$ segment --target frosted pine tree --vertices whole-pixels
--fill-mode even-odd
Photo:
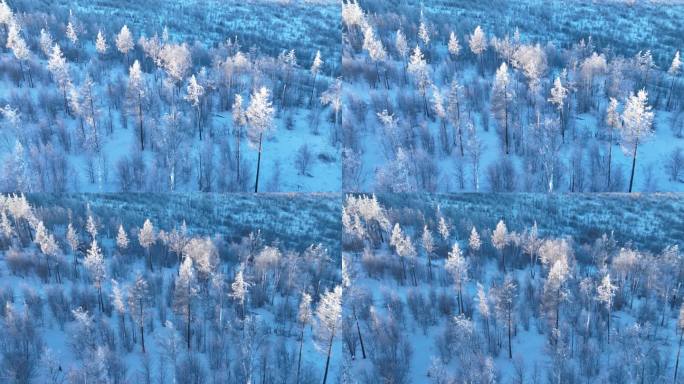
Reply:
[[[46,58],[49,58],[51,54],[54,43],[51,34],[46,30],[43,27],[40,32],[39,42],[40,48]]]
[[[487,47],[487,39],[485,34],[480,25],[478,25],[473,32],[469,37],[468,43],[471,50],[479,59],[480,63],[480,71],[483,72],[483,55]]]
[[[452,31],[453,32],[450,32],[449,40],[447,45],[448,51],[453,57],[454,61],[455,61],[460,53],[461,49],[460,43],[458,38],[456,34]]]
[[[69,21],[66,28],[66,35],[69,40],[74,47],[75,47],[78,41],[78,35],[72,21]]]
[[[497,224],[495,229],[492,233],[491,238],[491,242],[494,247],[501,256],[504,273],[506,272],[505,252],[504,251],[505,247],[510,243],[510,239],[506,225],[502,219]]]
[[[465,309],[463,301],[462,290],[463,286],[468,280],[468,271],[469,265],[468,261],[464,258],[458,242],[455,241],[445,263],[445,269],[451,276],[456,287],[458,296],[457,300],[459,308],[459,313],[463,314]]]
[[[470,233],[468,247],[472,255],[476,254],[480,249],[482,244],[479,233],[478,232],[475,227],[476,226],[473,226]]]
[[[186,101],[188,101],[195,110],[196,112],[196,116],[197,126],[199,134],[199,139],[202,140],[201,108],[201,104],[200,100],[205,92],[204,87],[197,82],[195,75],[192,75],[188,82],[187,89],[187,93],[185,97]]]
[[[554,82],[554,86],[551,90],[551,95],[548,101],[555,106],[559,114],[559,120],[561,128],[561,132],[563,140],[565,136],[565,126],[563,117],[563,113],[565,104],[565,100],[567,96],[568,91],[562,84],[560,76],[557,76]]]
[[[48,60],[47,67],[52,75],[54,80],[58,85],[63,95],[65,113],[69,113],[67,93],[71,86],[71,81],[66,60],[63,55],[62,51],[58,44],[55,44],[52,49]]]
[[[301,366],[304,335],[305,328],[311,323],[313,314],[311,307],[312,297],[307,293],[302,291],[302,294],[298,309],[297,317],[297,321],[300,327],[300,343],[299,348],[297,370],[296,379],[295,383],[298,384],[300,375]]]
[[[618,288],[617,286],[612,284],[610,274],[606,274],[602,279],[601,283],[597,286],[596,290],[597,294],[597,301],[602,304],[605,308],[608,314],[607,319],[607,340],[610,345],[610,321],[612,314],[613,299]]]
[[[192,258],[186,257],[181,265],[178,276],[175,281],[175,285],[173,301],[174,312],[183,318],[186,324],[186,341],[188,352],[191,348],[191,326],[193,319],[193,314],[194,298],[199,294]]]
[[[317,324],[316,331],[318,339],[324,344],[327,349],[327,355],[323,380],[323,384],[326,384],[328,375],[330,360],[334,338],[341,319],[342,311],[342,286],[337,286],[332,291],[328,291],[322,294],[317,309],[316,307]]]
[[[386,59],[387,53],[383,45],[381,40],[377,38],[373,29],[371,26],[366,26],[364,32],[363,49],[367,51],[368,55],[371,60],[375,65],[376,69],[376,80],[372,87],[375,87],[376,82],[380,81],[380,73],[379,64]],[[389,85],[385,77],[385,83],[387,89]]]
[[[247,135],[250,145],[258,150],[257,168],[256,175],[254,192],[258,192],[259,177],[260,173],[260,168],[263,149],[263,138],[271,134],[275,127],[273,123],[274,109],[270,100],[270,92],[266,87],[262,87],[258,90],[255,90],[251,97],[250,104],[245,113],[249,127]]]
[[[632,192],[636,165],[637,153],[639,143],[644,141],[652,134],[651,130],[654,117],[654,112],[651,111],[652,107],[647,104],[647,93],[645,89],[641,89],[636,95],[632,94],[627,100],[622,116],[622,124],[621,131],[622,141],[621,143],[624,154],[632,157],[632,164],[629,187],[629,192]]]
[[[462,88],[454,76],[451,83],[449,93],[447,99],[447,104],[446,111],[448,118],[452,125],[454,130],[453,137],[453,146],[458,144],[461,156],[465,155],[460,115],[460,93]]]
[[[428,65],[420,48],[417,44],[409,60],[408,67],[408,71],[413,77],[417,88],[423,99],[425,116],[428,116],[428,107],[426,95],[430,82],[428,71]]]
[[[508,340],[508,351],[509,359],[512,359],[512,334],[514,318],[515,304],[515,299],[517,295],[517,285],[512,276],[507,274],[504,279],[502,285],[495,290],[495,306],[497,317],[502,320],[502,322],[506,324]]]
[[[680,306],[679,318],[678,316],[677,326],[680,335],[679,340],[676,359],[674,377],[674,382],[677,382],[677,376],[679,364],[680,356],[682,345],[684,338],[684,303]]]
[[[129,245],[129,241],[128,236],[125,230],[124,229],[122,224],[120,224],[118,228],[118,230],[116,240],[116,245],[120,252],[121,252],[125,251],[128,247]]]
[[[127,66],[129,63],[129,58],[128,53],[134,48],[134,44],[132,35],[127,25],[124,25],[116,36],[115,43],[118,51],[123,54],[126,58]]]
[[[424,226],[421,238],[421,244],[428,260],[428,275],[430,280],[432,280],[432,253],[434,252],[435,248],[434,240],[431,232],[427,225]]]
[[[310,70],[313,78],[312,81],[312,92],[311,99],[310,105],[316,97],[316,84],[317,76],[319,72],[324,64],[324,61],[322,60],[320,50],[317,50],[313,61]]]
[[[145,353],[145,341],[144,337],[145,333],[145,326],[147,319],[147,307],[149,299],[149,292],[148,283],[139,272],[136,275],[135,281],[128,289],[128,301],[129,311],[134,323],[137,325],[140,333],[142,353]]]
[[[433,85],[432,88],[432,108],[436,116],[440,121],[440,142],[441,142],[443,151],[447,154],[451,154],[451,146],[448,137],[447,129],[446,125],[447,117],[447,113],[444,105],[444,101],[441,92],[437,86]]]
[[[154,227],[150,220],[146,219],[144,223],[142,228],[139,230],[138,237],[139,244],[145,249],[147,264],[151,271],[153,269],[150,250],[152,245],[156,242],[156,236]]]
[[[493,86],[491,106],[494,114],[499,122],[499,124],[504,126],[504,130],[503,134],[504,138],[504,149],[507,156],[510,150],[509,139],[509,108],[510,104],[513,100],[514,94],[508,72],[508,66],[504,61],[496,72]]]
[[[404,77],[406,76],[406,72],[407,60],[409,50],[408,45],[406,38],[400,28],[396,33],[395,40],[395,48],[401,59],[403,65],[403,69]]]
[[[246,117],[243,105],[243,100],[242,95],[237,94],[235,97],[234,102],[231,108],[233,127],[233,133],[235,136],[236,158],[236,180],[238,185],[240,185],[242,164],[241,157],[241,141],[243,134],[243,130],[247,123]]]
[[[11,49],[13,54],[20,64],[20,71],[23,79],[24,77],[24,66],[29,57],[30,52],[25,41],[20,34],[20,26],[14,19],[9,25],[7,36],[7,47]],[[28,78],[29,87],[33,87],[31,71],[30,70],[30,66],[27,66]]]
[[[101,30],[98,30],[98,34],[97,35],[95,44],[96,50],[100,55],[105,55],[108,49],[108,45],[105,37]]]
[[[231,291],[230,296],[239,303],[239,310],[238,314],[241,319],[244,319],[246,314],[246,309],[245,304],[246,298],[250,284],[246,281],[244,277],[243,266],[241,266],[237,273],[233,282],[231,285]]]
[[[93,215],[89,213],[86,223],[86,231],[90,234],[91,238],[91,240],[95,240],[98,234],[98,226],[96,221]]]
[[[421,19],[419,25],[418,36],[425,46],[426,47],[429,45],[430,41],[430,36],[429,31],[426,24],[424,20],[422,10],[421,13]]]
[[[138,125],[140,145],[141,150],[144,151],[145,147],[145,133],[143,123],[144,120],[143,115],[143,102],[145,95],[145,87],[142,73],[139,61],[135,60],[129,71],[128,88],[127,88],[130,105],[137,116],[138,120]]]
[[[607,167],[607,186],[610,191],[611,181],[612,153],[613,141],[614,143],[613,134],[614,130],[618,129],[619,131],[622,122],[618,110],[618,102],[616,98],[611,97],[608,106],[606,110],[606,124],[609,130],[609,135]]]
[[[88,272],[92,283],[97,290],[98,294],[98,307],[100,311],[104,311],[104,304],[102,296],[102,284],[106,276],[106,272],[104,262],[102,251],[98,245],[96,240],[93,240],[84,260],[84,265]]]
[[[680,53],[681,52],[677,51],[673,59],[670,67],[667,73],[672,78],[668,95],[668,98],[666,106],[669,109],[671,105],[672,95],[674,90],[674,86],[677,78],[681,70],[682,64],[680,57]]]

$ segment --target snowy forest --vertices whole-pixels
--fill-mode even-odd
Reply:
[[[342,376],[354,383],[684,383],[679,359],[684,331],[684,307],[683,303],[684,259],[682,252],[684,201],[681,196],[651,195],[634,198],[626,194],[602,195],[568,194],[564,195],[488,194],[432,195],[347,195],[341,216],[344,227],[342,277],[345,293],[343,320],[351,330],[342,334]]]
[[[191,195],[166,196],[167,204],[153,204],[159,195],[72,195],[56,198],[52,195],[1,195],[0,200],[0,383],[320,383],[325,375],[336,375],[340,341],[333,337],[335,321],[341,311],[340,220],[341,197],[334,195],[265,196]]]
[[[31,0],[0,0],[0,162],[0,189],[4,191],[41,192],[141,192],[190,191],[215,192],[308,191],[340,191],[341,175],[339,163],[341,91],[339,76],[340,44],[339,35],[340,7],[333,1],[253,1],[238,5],[214,4],[215,12],[201,2],[121,1],[114,5],[83,1],[60,6]],[[182,23],[178,15],[188,15]]]
[[[684,9],[682,2],[616,1],[488,1],[348,0],[342,4],[343,38],[343,186],[346,191],[404,192],[511,191],[542,192],[657,191],[684,191],[682,168],[684,143],[684,85],[680,52],[684,44],[680,22]]]

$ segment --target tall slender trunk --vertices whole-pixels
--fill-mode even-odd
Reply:
[[[187,325],[186,331],[187,345],[187,349],[190,350],[191,346],[191,341],[190,337],[191,331],[191,324],[190,326],[191,317],[190,306],[189,303],[186,309],[187,311],[187,317],[186,321]]]
[[[241,127],[242,126],[238,125],[238,129],[236,135],[236,146],[237,174],[237,183],[239,187],[240,181],[240,157],[241,153],[240,151],[241,131]]]
[[[362,355],[363,359],[366,359],[365,347],[364,344],[363,339],[361,334],[359,322],[354,308],[353,312],[356,324],[358,337],[359,337],[360,344],[362,352]]]
[[[138,108],[139,122],[140,136],[140,140],[141,150],[144,151],[144,140],[143,119],[142,110],[141,95],[139,91],[138,93]]]
[[[610,190],[611,180],[612,151],[613,141],[613,129],[611,126],[610,130],[609,143],[608,159],[607,176],[607,189]]]
[[[508,345],[509,359],[512,359],[512,352],[511,337],[511,333],[512,323],[510,310],[509,309],[508,318]]]
[[[143,306],[143,301],[141,297],[139,300],[139,305],[140,327],[139,325],[141,337],[142,352],[145,353],[145,349],[144,332],[144,327]]]
[[[326,384],[328,375],[331,352],[333,342],[335,331],[334,327],[333,327],[330,339],[325,368],[323,382],[323,384]]]
[[[674,373],[674,381],[672,381],[676,384],[677,380],[678,369],[680,356],[681,351],[682,341],[684,337],[684,329],[682,329],[680,333],[680,338],[679,342],[677,355]]]
[[[508,114],[508,102],[504,100],[505,118],[505,152],[507,156],[509,153],[509,143]],[[504,89],[504,92],[507,93],[507,89]],[[507,97],[505,93],[504,97]]]
[[[302,324],[300,336],[300,341],[299,352],[297,368],[296,379],[295,384],[299,383],[300,372],[302,355],[303,344],[304,332],[305,324]]]
[[[257,164],[257,168],[255,186],[254,192],[257,193],[258,191],[259,178],[260,170],[260,166],[262,151],[262,139],[263,133],[260,133],[259,136],[258,158]]]
[[[629,188],[629,192],[631,193],[633,189],[633,184],[635,172],[635,167],[637,155],[638,141],[638,137],[635,143],[633,153],[633,157],[631,173],[630,180]]]

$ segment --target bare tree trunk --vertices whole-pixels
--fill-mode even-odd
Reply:
[[[328,375],[330,359],[331,355],[331,351],[334,337],[335,330],[333,327],[332,331],[328,349],[326,362],[324,374],[323,384],[326,384]]]
[[[681,350],[682,341],[684,337],[684,329],[682,329],[680,333],[680,337],[677,355],[674,373],[674,381],[672,381],[676,384],[677,380],[678,369],[680,356]]]
[[[258,156],[257,167],[256,177],[255,186],[254,192],[257,193],[258,191],[259,178],[260,170],[260,166],[262,151],[262,139],[263,133],[260,133],[259,138]]]
[[[631,172],[629,188],[629,192],[631,193],[633,189],[633,184],[635,172],[635,167],[637,154],[638,142],[638,138],[635,142],[633,153],[633,159]]]

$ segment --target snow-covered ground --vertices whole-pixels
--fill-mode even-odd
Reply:
[[[500,383],[573,382],[605,383],[672,382],[674,373],[680,336],[684,329],[684,305],[680,299],[683,270],[681,223],[672,229],[672,218],[681,216],[684,202],[678,195],[566,195],[558,197],[514,194],[496,195],[403,195],[381,194],[376,197],[358,195],[347,199],[345,205],[344,274],[350,293],[344,306],[358,342],[345,345],[343,354],[357,355],[344,366],[346,375],[361,383],[383,382],[404,383]],[[367,357],[361,357],[361,338]]]
[[[261,382],[294,382],[297,374],[301,383],[321,382],[330,339],[322,320],[333,307],[320,304],[340,281],[340,197],[333,195],[156,195],[75,195],[32,195],[27,198],[2,196],[0,203],[3,227],[0,255],[0,297],[2,302],[0,362],[0,381],[4,383],[95,383],[164,382],[192,383]],[[332,340],[330,375],[337,376],[341,350],[340,340]],[[142,295],[141,284],[147,285]]]
[[[682,69],[678,52],[684,42],[676,33],[677,17],[684,14],[681,5],[626,4],[622,2],[543,2],[532,1],[484,3],[472,2],[410,1],[395,5],[369,0],[349,3],[343,13],[345,29],[343,68],[345,86],[343,186],[352,191],[410,191],[449,192],[475,191],[576,192],[627,191],[638,191],[683,191],[682,165]],[[653,112],[652,123],[639,139],[633,181],[631,177],[634,138],[624,110],[641,88],[647,93],[645,103]],[[610,97],[618,100],[612,131],[606,122]],[[485,50],[476,55],[470,41],[477,27],[481,27],[480,44]],[[555,87],[563,91],[561,98],[551,101]],[[505,99],[496,84],[507,84]],[[381,116],[386,110],[391,122]]]
[[[341,189],[337,102],[340,46],[339,35],[339,8],[329,3],[272,3],[259,1],[228,5],[221,2],[137,2],[111,4],[106,2],[52,4],[21,2],[2,3],[0,67],[0,161],[4,164],[0,172],[0,189],[7,191],[58,192],[163,192],[170,191],[237,192],[255,191],[258,177],[258,192],[333,192]],[[177,14],[188,14],[180,24]],[[111,8],[122,11],[112,17]],[[141,71],[133,71],[138,61]]]

